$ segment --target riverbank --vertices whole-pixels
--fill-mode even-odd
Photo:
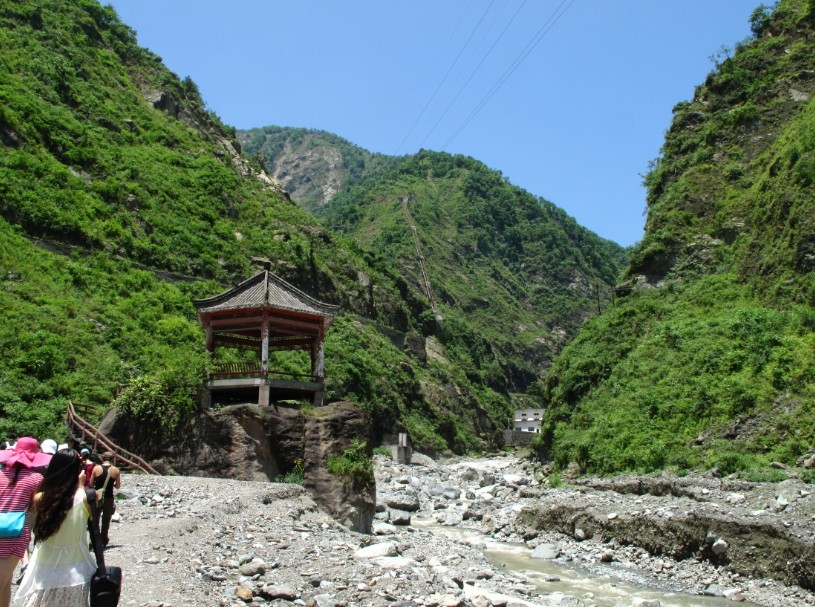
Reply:
[[[440,463],[418,456],[414,465],[401,467],[385,457],[375,456],[379,498],[373,536],[352,532],[333,521],[300,486],[203,478],[125,476],[118,508],[121,522],[113,524],[107,563],[122,566],[125,574],[121,605],[131,607],[278,605],[337,607],[394,605],[398,607],[581,606],[717,606],[743,600],[767,607],[815,605],[811,592],[773,580],[749,577],[692,556],[652,554],[621,536],[604,539],[609,528],[596,521],[629,521],[632,529],[643,528],[655,520],[679,520],[690,512],[722,511],[724,517],[763,508],[769,512],[753,517],[790,523],[784,529],[805,539],[811,531],[812,501],[792,484],[743,487],[740,494],[724,483],[683,480],[672,491],[701,496],[640,494],[640,482],[587,480],[554,489],[538,482],[534,466],[513,457],[465,459]],[[562,568],[563,573],[530,574],[522,569],[535,563]],[[577,571],[582,585],[566,586],[568,571]],[[548,518],[573,522],[563,529],[549,525]],[[653,586],[652,590],[623,585],[625,581]],[[722,536],[724,540],[732,550],[737,538]],[[599,582],[587,573],[612,576]],[[785,497],[787,490],[800,492],[793,500]],[[779,511],[769,513],[771,497]],[[719,598],[704,598],[703,592],[718,594]],[[496,547],[509,550],[496,558]],[[643,533],[642,538],[656,538],[656,533]]]
[[[480,460],[458,460],[442,466],[419,458],[431,468],[421,476],[414,475],[415,466],[406,467],[385,463],[377,492],[398,511],[400,501],[387,493],[420,495],[416,514],[429,514],[441,525],[475,529],[491,540],[528,548],[537,557],[669,591],[752,602],[769,607],[814,605],[815,599],[809,589],[815,581],[813,552],[815,500],[809,485],[793,480],[776,483],[749,483],[701,475],[645,477],[623,476],[610,479],[583,478],[556,488],[549,486],[545,475],[533,465],[510,456]],[[461,492],[461,499],[451,499],[457,489]]]

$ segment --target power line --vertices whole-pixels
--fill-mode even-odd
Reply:
[[[413,124],[406,135],[405,135],[397,148],[397,155],[404,143],[413,131],[440,89],[457,63],[464,51],[467,47],[486,16],[489,12],[494,4],[495,0],[491,0],[489,5],[468,37],[465,43],[458,53],[437,87]]]
[[[567,11],[573,5],[576,0],[563,0],[523,50],[499,79],[471,112],[468,116],[441,147],[442,151],[463,131],[527,57]],[[561,9],[565,4],[565,8]]]
[[[447,114],[456,101],[479,70],[515,19],[528,0],[524,0],[504,27],[461,88],[442,113],[421,142],[419,147],[421,148],[425,142],[435,130],[438,125]]]
[[[441,52],[437,56],[436,61],[430,73],[430,74],[434,74],[441,63],[442,59],[445,55],[447,50],[460,27],[464,19],[465,15],[469,13],[469,10],[475,0],[471,0],[464,12],[462,12],[456,25],[450,35]],[[421,94],[417,91],[413,101],[407,114],[412,114],[414,106],[415,107]],[[397,153],[408,136],[409,136],[410,131],[405,136],[405,137],[395,149]]]

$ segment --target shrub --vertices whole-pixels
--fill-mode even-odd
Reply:
[[[123,390],[119,397],[114,401],[113,406],[122,413],[128,414],[142,421],[156,424],[164,435],[168,434],[195,411],[195,402],[190,393],[181,386],[173,386],[157,381],[146,376],[142,376],[135,379],[127,386]]]
[[[355,483],[364,484],[374,483],[373,462],[371,458],[368,454],[368,449],[367,442],[354,439],[349,447],[342,452],[339,456],[327,458],[326,467],[330,473],[343,478],[352,479]]]
[[[388,457],[388,458],[392,458],[393,455],[391,449],[384,446],[378,446],[373,449],[373,454],[376,454]]]
[[[755,37],[760,37],[769,24],[771,19],[771,7],[769,7],[764,4],[761,4],[754,9],[749,19],[751,32],[753,33]]]
[[[303,485],[304,481],[304,471],[302,459],[298,459],[295,460],[293,469],[285,473],[277,475],[274,479],[274,482],[281,483]]]

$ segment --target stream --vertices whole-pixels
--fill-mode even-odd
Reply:
[[[516,574],[535,586],[541,594],[561,593],[582,599],[587,607],[630,607],[635,599],[659,601],[660,607],[722,607],[735,605],[729,598],[693,595],[675,592],[648,584],[649,578],[640,571],[608,565],[596,565],[607,571],[606,575],[590,571],[586,568],[557,561],[531,558],[529,549],[524,546],[493,540],[476,531],[437,525],[435,520],[414,517],[412,524],[438,535],[449,537],[481,549],[486,558],[495,566]],[[750,607],[756,604],[746,601],[739,604]]]

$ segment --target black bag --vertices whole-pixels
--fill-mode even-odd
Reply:
[[[90,607],[116,607],[119,601],[122,581],[122,568],[113,566],[105,566],[103,574],[98,569],[91,578],[90,587]]]
[[[92,489],[86,489],[87,496],[91,511],[91,517],[88,524],[97,564],[97,570],[92,577],[90,583],[90,607],[117,607],[120,597],[122,581],[122,568],[113,566],[106,566],[104,560],[104,550],[97,527],[98,521],[98,512],[95,501],[96,492]]]

